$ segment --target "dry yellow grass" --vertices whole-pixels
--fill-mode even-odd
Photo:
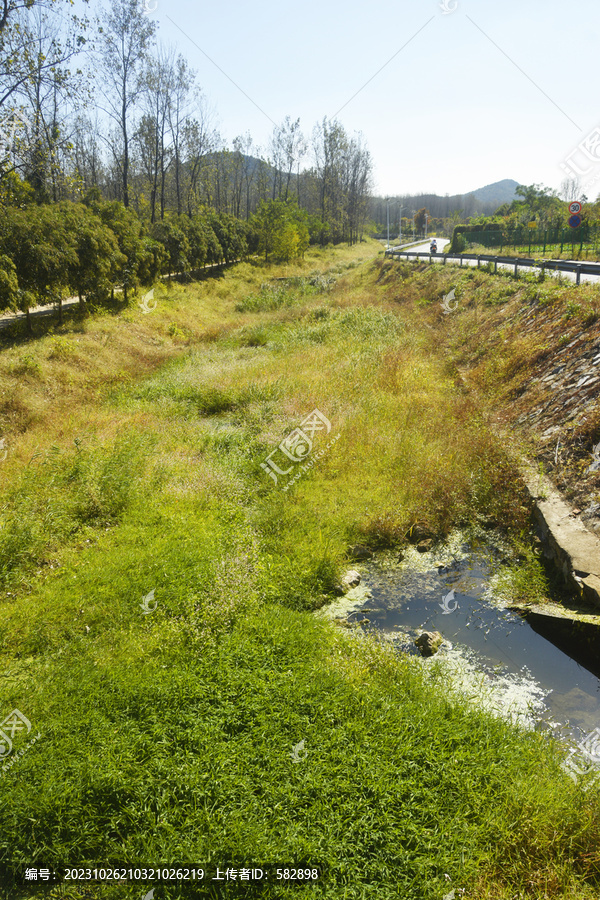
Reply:
[[[142,313],[137,296],[128,308],[80,319],[77,311],[66,315],[62,328],[49,318],[35,320],[36,337],[11,336],[11,332],[0,330],[0,436],[9,450],[2,470],[9,481],[14,466],[20,468],[41,448],[54,444],[64,446],[83,434],[93,434],[101,439],[113,433],[114,424],[101,401],[113,386],[146,377],[163,364],[182,355],[192,346],[211,341],[248,320],[248,316],[235,311],[235,303],[270,279],[305,275],[356,264],[373,256],[381,248],[372,241],[352,247],[340,247],[323,251],[311,249],[303,261],[285,266],[239,264],[188,285],[159,286],[155,291],[156,307],[151,314]]]

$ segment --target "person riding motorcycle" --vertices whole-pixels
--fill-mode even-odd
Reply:
[[[430,253],[434,254],[435,253],[437,252],[437,243],[436,239],[432,239],[430,246]]]

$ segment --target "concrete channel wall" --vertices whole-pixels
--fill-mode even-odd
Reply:
[[[574,514],[572,508],[565,503],[546,477],[537,473],[528,463],[522,461],[520,468],[525,484],[534,503],[534,515],[547,556],[551,558],[562,573],[566,583],[587,603],[600,609],[600,540],[585,527]]]
[[[573,591],[573,599],[566,603],[546,602],[541,604],[521,603],[510,604],[509,608],[525,617],[531,627],[600,678],[600,540],[579,521],[572,509],[562,499],[548,479],[541,475],[526,461],[521,461],[520,471],[534,505],[534,518],[545,554],[561,572],[567,585]]]

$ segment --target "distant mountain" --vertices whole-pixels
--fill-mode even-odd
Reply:
[[[460,213],[464,220],[474,216],[493,215],[499,207],[506,203],[510,203],[516,196],[515,191],[520,183],[511,179],[506,179],[464,194],[442,196],[433,194],[403,195],[389,198],[390,216],[397,216],[398,205],[404,208],[403,217],[410,217],[412,210],[426,207],[432,217],[446,218],[456,212]],[[386,222],[388,198],[376,196],[371,199],[371,217],[382,227]]]
[[[516,197],[515,189],[519,186],[519,182],[509,179],[505,179],[488,185],[471,192],[476,199],[485,204],[494,204],[498,207],[505,203],[511,203]]]

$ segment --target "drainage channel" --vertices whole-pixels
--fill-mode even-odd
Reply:
[[[485,537],[476,539],[455,533],[442,549],[421,554],[409,546],[400,562],[397,555],[385,554],[360,565],[362,583],[323,611],[328,617],[346,620],[393,642],[399,651],[422,658],[413,641],[421,631],[438,631],[445,639],[437,654],[421,662],[426,667],[436,664],[444,665],[453,689],[468,696],[481,706],[528,728],[553,731],[555,735],[572,745],[600,726],[600,679],[536,631],[521,617],[507,609],[508,600],[501,600],[494,584],[499,568],[509,555],[507,548]]]

